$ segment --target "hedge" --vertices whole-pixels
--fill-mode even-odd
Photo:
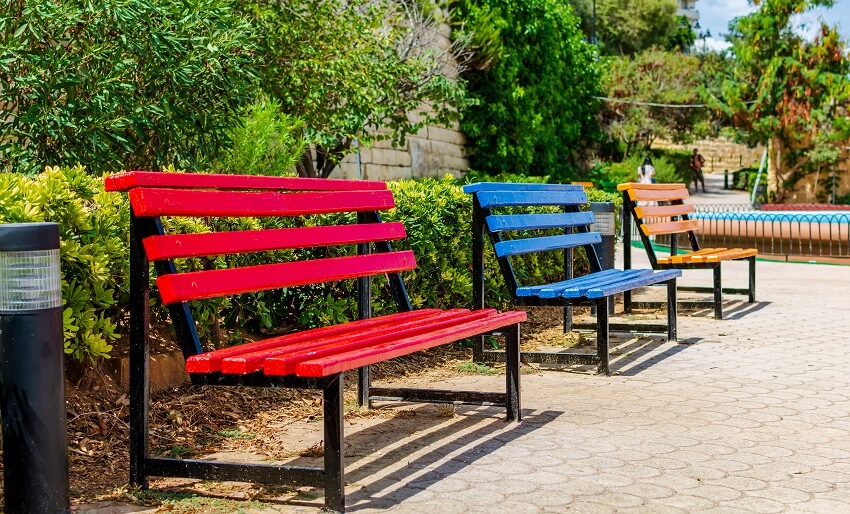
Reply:
[[[103,192],[103,179],[88,175],[83,167],[51,168],[34,177],[0,173],[0,223],[51,221],[60,224],[65,353],[79,360],[110,356],[112,342],[127,331],[129,289],[129,210],[126,195]],[[383,214],[386,221],[403,221],[409,236],[394,246],[415,251],[418,268],[404,275],[414,308],[471,306],[471,196],[462,192],[462,184],[450,176],[441,179],[389,182],[397,207]],[[299,288],[291,288],[192,303],[199,331],[206,345],[218,347],[239,340],[245,330],[257,334],[279,331],[282,326],[316,326],[350,320],[356,316],[356,307],[352,293],[354,280]],[[198,219],[176,218],[163,220],[167,228],[195,232],[323,224],[352,218],[346,215],[324,215],[300,218]],[[352,247],[322,248],[181,260],[176,263],[180,269],[214,269],[232,265],[243,266],[296,258],[328,257],[353,253]],[[517,274],[522,283],[539,283],[559,280],[560,252],[535,256],[518,263]],[[504,307],[510,302],[493,253],[488,250],[485,261],[489,306]],[[395,311],[384,278],[377,278],[373,287],[375,315]],[[167,328],[165,310],[155,301],[152,306],[152,319]],[[593,201],[620,201],[615,195],[590,190],[589,195]],[[577,268],[587,268],[586,260],[578,256]],[[239,328],[228,334],[220,328]]]

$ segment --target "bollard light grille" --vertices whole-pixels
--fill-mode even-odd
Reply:
[[[0,252],[0,311],[22,311],[52,308],[61,306],[61,287],[59,250],[39,250],[37,251],[22,251]]]
[[[593,212],[596,221],[590,225],[590,230],[593,231],[599,232],[603,235],[613,235],[616,233],[615,220],[615,212],[597,212]]]

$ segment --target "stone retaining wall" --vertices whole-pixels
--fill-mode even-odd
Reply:
[[[433,126],[426,126],[415,135],[408,137],[404,146],[395,148],[387,141],[378,141],[370,148],[360,148],[360,173],[358,173],[355,153],[347,156],[333,173],[332,178],[359,178],[369,180],[388,180],[443,176],[446,172],[460,178],[469,167],[464,148],[466,140],[457,123],[450,129]]]
[[[744,167],[753,166],[757,167],[764,151],[762,145],[751,149],[745,145],[738,144],[726,138],[698,140],[686,145],[678,144],[662,140],[656,140],[652,146],[657,149],[681,150],[691,153],[695,147],[705,159],[705,172],[709,173],[716,172],[721,172],[725,170],[734,171]]]

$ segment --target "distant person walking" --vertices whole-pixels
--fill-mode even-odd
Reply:
[[[703,172],[703,167],[706,160],[699,154],[697,149],[694,149],[693,154],[689,162],[692,172],[694,184],[694,193],[698,192],[698,182],[702,184],[703,193],[706,193]]]
[[[654,177],[655,173],[655,169],[649,156],[646,156],[642,165],[637,169],[638,175],[638,182],[644,184],[650,184],[655,182]]]

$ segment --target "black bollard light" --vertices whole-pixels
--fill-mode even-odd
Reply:
[[[590,226],[590,230],[601,233],[601,242],[594,245],[597,253],[600,259],[600,264],[603,270],[615,268],[615,236],[616,232],[615,205],[613,202],[590,202],[589,207],[595,218],[595,222]],[[614,314],[614,297],[610,296],[608,300],[608,310],[609,314]]]
[[[6,513],[51,514],[70,512],[63,358],[63,336],[59,258],[59,229],[56,223],[26,223],[22,224],[0,224],[0,415],[2,421],[5,509]]]

